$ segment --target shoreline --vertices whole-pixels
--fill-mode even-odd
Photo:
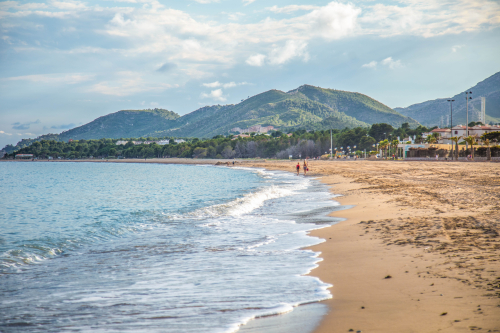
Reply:
[[[490,163],[474,163],[474,170],[469,163],[449,162],[332,161],[310,161],[311,175],[330,187],[331,193],[343,195],[334,199],[351,209],[333,212],[330,216],[345,218],[343,222],[310,232],[311,236],[322,238],[325,242],[311,247],[323,260],[310,274],[334,286],[330,289],[333,299],[319,302],[328,306],[329,310],[314,333],[359,331],[366,332],[458,332],[474,330],[500,332],[500,168]],[[237,160],[237,166],[254,167],[293,172],[294,161]],[[109,160],[115,163],[208,164],[224,160],[162,159],[138,160]],[[106,162],[106,160],[78,160],[75,162]]]
[[[310,235],[326,239],[323,243],[310,248],[320,252],[323,260],[311,274],[332,285],[333,298],[322,302],[331,309],[314,333],[359,331],[366,332],[448,332],[478,330],[500,332],[500,241],[498,234],[500,223],[500,181],[500,169],[492,164],[484,164],[468,171],[467,164],[458,163],[408,162],[392,163],[388,161],[311,161],[312,175],[330,187],[331,192],[343,195],[334,199],[343,205],[354,206],[329,215],[347,219],[330,227],[312,231]],[[285,162],[252,163],[258,167],[290,171],[292,164]],[[455,172],[451,182],[444,182],[442,172],[451,167]],[[484,194],[490,194],[491,201],[484,201]]]

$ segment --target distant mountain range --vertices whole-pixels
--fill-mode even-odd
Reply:
[[[446,124],[446,117],[450,115],[450,103],[446,100],[454,98],[453,107],[453,125],[466,124],[466,91],[471,91],[473,100],[469,100],[469,122],[479,120],[479,113],[481,109],[481,97],[486,97],[485,105],[486,123],[500,123],[500,71],[465,91],[458,94],[450,98],[442,98],[412,105],[405,108],[395,108],[394,110],[404,115],[412,118],[424,125],[429,127],[441,125],[441,116],[445,121],[444,126],[449,126],[449,122]]]
[[[181,117],[174,112],[162,109],[134,110],[123,110],[100,117],[89,123],[58,134],[48,134],[32,140],[24,140],[18,144],[19,148],[35,140],[49,139],[63,141],[71,139],[84,139],[148,137],[191,137],[206,138],[221,134],[229,134],[231,129],[236,127],[247,128],[254,125],[273,126],[283,131],[298,129],[338,129],[358,127],[367,127],[374,123],[387,123],[397,127],[404,123],[409,123],[412,128],[420,124],[410,117],[404,116],[385,105],[363,94],[304,85],[287,93],[277,90],[267,91],[247,99],[235,105],[222,105],[206,106]]]

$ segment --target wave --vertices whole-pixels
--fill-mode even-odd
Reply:
[[[206,207],[200,208],[188,213],[180,215],[173,214],[167,216],[172,219],[183,219],[187,218],[194,219],[199,219],[216,218],[225,216],[236,217],[248,214],[262,206],[265,202],[265,201],[293,195],[295,193],[295,189],[272,185],[254,192],[246,194],[241,197],[226,203],[218,204]]]

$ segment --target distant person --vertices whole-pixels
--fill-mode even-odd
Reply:
[[[235,161],[232,161],[233,167],[235,165]]]
[[[304,176],[306,176],[306,174],[308,170],[307,157],[305,160],[304,158],[303,167]]]
[[[437,153],[436,155],[435,158],[436,156],[436,161],[438,161],[439,155]]]
[[[299,176],[300,168],[300,162],[297,162],[296,168],[297,174],[297,176]]]

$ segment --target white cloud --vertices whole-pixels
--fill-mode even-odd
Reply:
[[[351,4],[345,4],[334,2],[332,2],[327,5],[319,8],[304,16],[304,18],[310,26],[311,32],[316,35],[319,35],[327,39],[338,39],[353,34],[358,27],[358,22],[357,24],[358,17],[361,13],[361,9]]]
[[[223,96],[223,91],[220,89],[215,89],[217,90],[212,90],[209,94],[203,93],[201,95],[202,98],[211,98],[214,100],[223,102],[227,100],[227,98]]]
[[[205,87],[211,88],[220,87],[221,85],[222,84],[217,81],[210,83],[203,83],[202,85]]]
[[[286,42],[285,47],[277,47],[272,50],[269,55],[269,63],[273,65],[280,65],[285,63],[289,61],[294,58],[302,58],[303,61],[306,62],[309,60],[309,55],[306,50],[307,46],[307,43],[303,41],[290,40]]]
[[[364,33],[382,36],[405,35],[414,35],[428,37],[450,34],[458,34],[463,32],[487,29],[500,25],[500,2],[493,0],[456,0],[451,2],[430,0],[405,0],[396,5],[386,5],[378,3],[364,8],[364,14],[360,21],[363,26]]]
[[[268,10],[277,13],[289,13],[301,10],[307,11],[314,10],[320,8],[319,6],[311,5],[290,5],[282,7],[279,7],[275,5],[274,6],[265,8]]]
[[[136,94],[142,92],[160,92],[170,88],[178,87],[178,84],[173,84],[161,83],[145,81],[142,77],[140,73],[125,71],[127,72],[118,72],[115,77],[109,80],[96,83],[87,90],[90,92],[95,92],[106,95],[121,96],[126,96]],[[145,105],[144,101],[140,104]]]
[[[256,66],[259,67],[263,65],[265,60],[266,56],[262,54],[257,54],[249,57],[246,61],[247,64],[252,66]]]
[[[233,82],[225,83],[221,83],[217,81],[210,83],[203,83],[202,86],[210,88],[218,88],[216,87],[230,88],[243,85],[247,85],[249,83],[245,82],[241,82],[239,83]]]
[[[245,4],[243,5],[246,6],[256,1],[257,0],[243,0],[241,1]]]
[[[400,60],[396,60],[396,61],[391,58],[393,57],[389,57],[381,61],[381,65],[382,64],[390,68],[390,69],[394,69],[398,68],[403,67]]]
[[[68,0],[64,1],[50,0],[49,3],[54,7],[58,9],[67,10],[75,10],[86,9],[87,7],[85,4],[79,1],[72,1]]]
[[[377,61],[372,61],[366,64],[363,64],[362,67],[371,68],[376,68],[377,64]]]
[[[203,4],[216,3],[220,1],[218,0],[194,0],[197,2]]]
[[[395,60],[391,57],[388,57],[379,62],[375,61],[372,61],[368,63],[362,65],[363,68],[369,68],[376,69],[378,64],[385,66],[391,69],[394,69],[404,67],[401,62],[400,60]]]
[[[223,12],[223,14],[227,14],[228,15],[228,19],[233,21],[237,21],[241,18],[239,17],[245,16],[245,14],[240,12],[230,13]]]
[[[11,133],[7,133],[3,131],[0,131],[0,134],[4,134],[5,135],[10,136],[13,134]]]
[[[452,48],[452,52],[456,52],[461,48],[465,47],[465,45],[454,45]]]
[[[14,77],[6,78],[6,80],[15,81],[24,80],[33,82],[50,83],[76,84],[94,79],[94,75],[86,75],[78,73],[73,74],[50,74],[30,75]]]

